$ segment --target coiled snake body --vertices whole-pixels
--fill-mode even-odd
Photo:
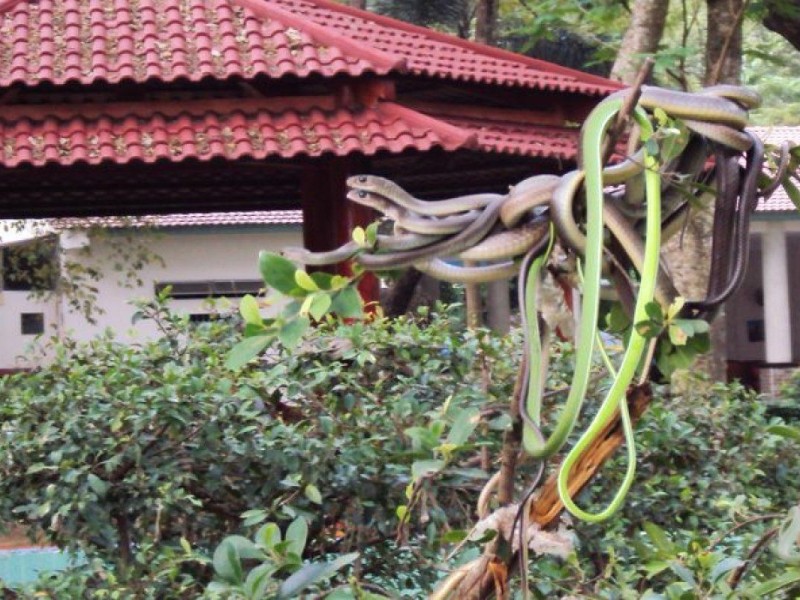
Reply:
[[[659,259],[662,224],[661,196],[669,206],[664,226],[671,231],[691,206],[685,197],[695,183],[705,181],[703,172],[713,154],[718,192],[716,236],[711,279],[707,297],[686,304],[689,316],[709,317],[740,285],[746,266],[749,217],[756,205],[757,179],[763,164],[763,144],[745,130],[748,109],[758,105],[758,97],[746,89],[733,86],[715,86],[693,94],[644,86],[633,116],[645,139],[654,135],[649,112],[658,109],[684,123],[690,134],[684,153],[671,167],[686,168],[679,185],[660,173],[659,157],[648,154],[648,143],[617,165],[604,166],[601,151],[607,129],[621,109],[626,91],[616,93],[599,103],[582,128],[579,168],[562,176],[538,175],[522,181],[504,194],[474,194],[437,201],[420,200],[392,181],[372,175],[358,175],[348,178],[348,199],[372,207],[395,221],[395,235],[379,236],[371,248],[352,242],[328,253],[312,253],[302,249],[288,249],[289,257],[312,266],[351,259],[366,269],[380,271],[412,266],[450,282],[477,283],[519,276],[521,312],[525,329],[527,367],[524,372],[526,394],[520,399],[524,449],[536,458],[546,459],[562,449],[577,420],[586,393],[598,331],[599,304],[604,268],[614,264],[612,281],[619,286],[620,297],[636,297],[631,316],[634,323],[647,319],[645,306],[655,299],[665,310],[679,295]],[[609,517],[621,504],[632,481],[635,468],[635,446],[624,394],[641,364],[646,341],[633,327],[612,384],[591,424],[568,453],[559,471],[558,490],[566,509],[583,520],[598,521]],[[539,280],[554,240],[576,256],[582,268],[580,324],[576,341],[575,371],[564,406],[547,437],[540,430],[547,351],[543,349],[536,308]],[[619,410],[629,453],[625,479],[607,507],[594,515],[575,505],[567,486],[571,467]],[[607,193],[604,186],[630,183],[644,176],[644,193]],[[628,269],[638,272],[638,288],[631,290]],[[606,245],[604,230],[608,228],[616,243]],[[746,165],[740,182],[740,162]],[[631,185],[629,192],[642,188]]]

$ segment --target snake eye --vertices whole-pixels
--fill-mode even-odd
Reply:
[[[362,175],[357,178],[359,183],[366,183],[367,181],[367,176],[363,175]]]
[[[366,198],[368,194],[367,193],[367,192],[362,190],[358,192],[359,199],[360,198]]]

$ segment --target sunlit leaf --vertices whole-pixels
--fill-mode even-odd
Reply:
[[[249,325],[261,326],[262,322],[258,302],[254,296],[247,294],[241,299],[239,309],[240,314],[245,322]]]
[[[267,285],[281,293],[287,295],[298,295],[299,291],[295,279],[295,273],[297,268],[291,261],[280,255],[272,252],[262,251],[259,255],[259,268],[263,279]]]
[[[309,308],[309,312],[313,318],[317,321],[321,320],[329,310],[332,304],[332,300],[330,294],[326,293],[319,293],[314,295]]]
[[[301,269],[296,269],[294,276],[296,284],[303,290],[311,292],[319,291],[319,288],[311,276],[305,271]]]

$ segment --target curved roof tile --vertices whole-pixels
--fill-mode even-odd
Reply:
[[[123,80],[144,81],[151,79],[170,81],[182,78],[195,81],[208,77],[221,79],[233,76],[248,78],[261,74],[274,78],[289,74],[304,77],[315,73],[328,77],[343,73],[356,76],[366,72],[385,73],[403,64],[402,58],[384,55],[378,51],[354,52],[350,41],[314,23],[307,23],[271,2],[253,3],[256,10],[225,0],[32,0],[7,2],[0,9],[0,86],[22,83],[32,85],[45,81],[60,85],[72,81],[86,84],[101,80],[115,83]]]
[[[72,81],[80,83],[188,79],[266,76],[274,78],[289,74],[302,78],[315,73],[329,78],[340,73],[358,77],[364,73],[408,72],[418,75],[491,84],[600,94],[620,88],[615,82],[487,46],[480,45],[398,21],[323,0],[0,0],[0,87],[16,83],[33,85],[46,81],[60,85]]]
[[[175,162],[190,158],[200,159],[279,156],[289,158],[299,155],[317,156],[327,153],[340,156],[355,152],[371,155],[382,150],[398,152],[408,149],[427,150],[435,146],[450,150],[474,146],[475,137],[457,128],[386,101],[372,109],[353,110],[335,107],[332,102],[314,98],[301,99],[294,97],[289,104],[271,100],[221,100],[201,102],[176,102],[83,106],[76,113],[72,107],[29,106],[10,108],[0,112],[0,162],[9,168],[25,163],[39,166],[47,163],[72,164],[79,162],[97,164],[107,160],[122,164],[135,160],[150,163],[163,158]]]

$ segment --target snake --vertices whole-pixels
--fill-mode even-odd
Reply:
[[[547,458],[559,451],[574,427],[586,394],[597,327],[603,247],[603,203],[602,157],[598,154],[606,131],[622,106],[623,99],[617,96],[607,98],[594,109],[585,122],[581,140],[584,164],[582,170],[565,176],[565,187],[571,188],[583,181],[586,191],[586,225],[584,261],[584,291],[581,306],[581,319],[575,359],[575,368],[569,392],[563,408],[549,436],[542,444],[531,436],[523,436],[524,449],[536,458]],[[530,372],[528,410],[535,423],[539,423],[543,383],[537,369],[532,367]],[[649,168],[646,172],[648,200],[655,195],[653,204],[657,204],[660,196],[660,175]],[[652,257],[647,253],[645,260],[645,271],[642,275],[643,283],[652,284],[654,294],[658,261],[652,266]],[[652,134],[652,128],[645,112],[637,107],[632,114],[644,132]],[[611,417],[619,398],[606,402],[606,409],[597,415],[605,421]],[[660,240],[656,234],[652,242],[648,234],[647,250]],[[639,299],[647,296],[647,287],[640,285]],[[536,340],[529,340],[535,354]],[[558,231],[556,219],[552,217]]]
[[[542,461],[561,450],[574,427],[585,399],[598,330],[601,277],[606,256],[610,256],[610,276],[636,322],[647,319],[645,306],[654,299],[666,308],[678,295],[658,259],[663,226],[668,235],[691,206],[683,186],[662,180],[656,158],[649,155],[648,144],[631,148],[628,157],[614,165],[604,167],[601,151],[609,126],[622,108],[627,90],[610,95],[595,107],[581,130],[579,168],[562,176],[537,175],[521,181],[505,194],[474,194],[436,201],[420,200],[389,179],[371,175],[348,177],[348,199],[378,210],[396,222],[395,237],[408,236],[401,246],[379,237],[371,249],[349,243],[328,253],[305,253],[308,260],[353,259],[369,270],[385,270],[413,266],[446,281],[475,283],[507,278],[518,272],[521,314],[526,339],[523,391],[517,400],[522,424],[524,450]],[[716,173],[721,205],[717,234],[726,227],[734,231],[730,243],[719,243],[714,254],[716,267],[705,300],[686,304],[698,315],[707,315],[740,284],[745,269],[748,220],[755,202],[764,146],[744,130],[748,110],[758,105],[759,97],[739,86],[712,86],[695,95],[644,86],[632,116],[645,139],[654,133],[646,111],[658,109],[684,122],[691,133],[679,157],[661,168],[678,171],[683,182],[702,183],[710,145],[718,149]],[[633,328],[612,384],[590,426],[569,451],[558,473],[558,492],[568,511],[586,521],[601,521],[618,510],[632,482],[636,453],[625,394],[641,362],[647,341]],[[583,287],[573,378],[567,396],[548,436],[541,434],[541,413],[547,364],[536,308],[541,273],[556,237],[577,256],[582,267]],[[567,485],[571,471],[592,443],[619,411],[629,456],[624,480],[604,510],[592,515],[574,503]],[[581,193],[585,194],[583,228],[577,224],[573,210],[574,199]],[[738,185],[738,156],[747,151],[747,166],[742,184]],[[604,186],[626,184],[625,195],[604,193]],[[640,274],[635,294],[627,271],[632,265]],[[611,232],[615,246],[606,251],[603,238],[605,227]],[[480,264],[464,266],[444,261],[443,256]],[[667,221],[662,222],[662,197]],[[643,191],[632,177],[643,180]]]
[[[440,235],[460,232],[472,224],[478,216],[477,210],[440,218],[422,216],[412,212],[399,205],[393,204],[384,197],[378,194],[359,189],[350,191],[347,195],[348,199],[356,203],[378,210],[393,220],[404,231],[423,234]]]
[[[735,212],[736,220],[733,230],[733,235],[727,236],[731,239],[734,248],[733,265],[728,266],[730,270],[727,281],[714,285],[706,299],[702,301],[688,303],[687,308],[705,316],[725,301],[740,287],[747,269],[749,254],[748,250],[750,218],[757,205],[759,195],[758,190],[758,178],[762,168],[764,156],[764,146],[762,141],[754,134],[747,132],[752,142],[748,155],[746,171],[740,192],[740,204]]]
[[[380,176],[363,174],[349,177],[345,182],[351,190],[369,192],[390,199],[403,208],[423,216],[447,216],[460,212],[484,209],[493,199],[493,195],[486,193],[468,195],[439,201],[427,201],[416,198],[393,181]]]
[[[473,245],[485,237],[497,222],[500,208],[505,200],[504,196],[498,194],[469,225],[456,234],[441,241],[425,247],[410,250],[403,252],[396,252],[384,254],[362,254],[357,257],[357,261],[364,267],[371,270],[378,270],[395,269],[410,266],[417,262],[437,256],[448,256],[459,253]],[[360,190],[348,193],[348,198],[356,194],[362,201],[365,195],[379,197],[371,193]]]
[[[295,262],[306,265],[317,266],[326,265],[343,262],[352,258],[365,248],[353,240],[329,251],[316,252],[300,247],[289,246],[282,249],[282,254],[287,258]],[[383,235],[378,233],[374,249],[381,251],[396,251],[412,249],[428,245],[440,240],[444,236],[407,233],[409,234]]]
[[[597,522],[607,519],[620,507],[633,481],[635,470],[636,451],[633,439],[633,431],[625,394],[641,361],[646,345],[646,340],[636,329],[632,328],[625,352],[613,382],[591,424],[567,454],[558,473],[558,491],[565,508],[576,517],[589,522]],[[598,513],[590,513],[580,508],[573,500],[568,486],[570,471],[589,446],[615,416],[619,409],[626,442],[628,463],[623,481],[607,507]],[[634,323],[647,318],[645,307],[653,298],[655,293],[660,249],[661,197],[660,174],[648,168],[645,173],[647,204],[647,234],[645,242],[644,261],[634,313]],[[599,148],[605,130],[621,105],[620,101],[604,106],[602,102],[587,122],[587,132],[584,141],[590,151],[592,146]],[[600,170],[600,156],[595,156],[585,166],[587,177],[586,187],[587,205],[602,203],[602,181],[598,174]],[[589,273],[589,262],[587,257],[586,279],[587,283],[585,296],[594,295],[596,273]],[[645,135],[650,123],[634,112]],[[594,339],[583,337],[583,346],[591,350]],[[597,250],[596,241],[593,247],[587,238],[587,248]],[[583,304],[596,304],[596,300],[591,298]]]
[[[588,172],[579,168],[564,175],[561,183],[552,195],[550,207],[551,218],[558,232],[560,240],[580,255],[586,255],[587,237],[578,226],[573,215],[573,200],[578,193]],[[615,206],[608,202],[603,202],[601,207],[602,215],[601,221],[606,225],[625,251],[632,264],[640,271],[645,260],[640,236]],[[665,307],[670,305],[678,295],[677,291],[665,271],[659,267],[657,291],[657,298],[660,304]],[[601,187],[603,181],[600,175]],[[587,214],[587,224],[590,219]]]

